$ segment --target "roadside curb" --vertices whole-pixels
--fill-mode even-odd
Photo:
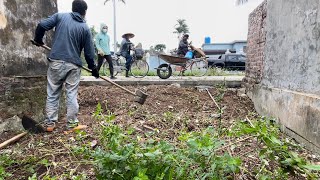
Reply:
[[[179,84],[182,86],[212,86],[220,84],[223,84],[228,87],[232,88],[241,87],[242,80],[245,76],[216,76],[194,77],[171,77],[168,79],[161,79],[158,77],[152,76],[141,78],[136,78],[132,77],[128,78],[121,76],[120,77],[116,77],[118,78],[114,80],[113,81],[120,85],[142,86],[147,85],[164,85]],[[110,86],[112,85],[108,82],[101,79],[95,79],[94,77],[88,76],[82,76],[81,79],[80,86],[91,86],[95,85],[106,86]]]

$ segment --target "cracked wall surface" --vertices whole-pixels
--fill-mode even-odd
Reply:
[[[286,89],[294,91],[302,92],[320,95],[320,52],[319,54],[320,42],[319,40],[320,36],[320,4],[318,0],[305,0],[295,1],[277,0],[279,1],[271,0],[268,4],[267,33],[266,52],[264,70],[264,77],[262,81],[263,85]]]
[[[5,15],[5,11],[4,2],[3,0],[0,0],[0,29],[4,29],[7,25],[7,20]]]
[[[254,103],[256,109],[259,114],[276,118],[281,125],[282,129],[287,132],[297,140],[305,144],[316,152],[320,153],[320,51],[320,2],[317,0],[301,0],[297,1],[277,0],[268,0],[266,8],[266,24],[260,28],[257,28],[250,33],[256,34],[262,30],[265,30],[265,42],[262,48],[256,43],[248,44],[248,51],[252,53],[248,61],[255,63],[259,62],[260,67],[255,69],[250,68],[244,82],[247,88],[247,93]],[[254,38],[259,39],[251,34],[248,37],[248,42],[253,42]],[[248,18],[253,22],[258,18]],[[256,23],[248,23],[252,26],[257,26]],[[257,59],[262,53],[264,58]],[[254,28],[249,27],[249,33]]]
[[[57,11],[57,5],[56,0],[48,0],[50,1],[42,0],[0,0],[0,76],[25,76],[46,75],[46,51],[31,45],[30,40],[33,38],[36,25],[41,19],[50,15]]]
[[[13,128],[19,128],[19,119],[17,115],[24,112],[38,120],[43,119],[46,96],[46,78],[47,64],[46,55],[47,51],[41,48],[31,45],[30,41],[34,36],[34,31],[38,22],[43,18],[47,17],[57,11],[57,4],[56,0],[0,0],[0,132],[6,130],[13,130]],[[48,32],[46,39],[49,43],[52,34]]]

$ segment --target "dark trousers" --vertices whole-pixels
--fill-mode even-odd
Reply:
[[[126,60],[126,64],[125,65],[128,72],[129,70],[131,65],[132,57],[130,54],[128,54],[125,56]]]
[[[109,65],[110,73],[110,74],[112,77],[114,73],[113,62],[112,64],[112,59],[111,55],[103,55],[105,56],[98,55],[98,66],[97,68],[99,72],[100,70],[100,69],[103,63],[103,60],[106,59]]]

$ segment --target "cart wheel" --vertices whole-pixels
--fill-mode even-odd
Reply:
[[[172,68],[167,64],[161,64],[157,69],[157,74],[161,79],[165,79],[169,78],[172,74]]]
[[[198,60],[193,61],[193,62],[191,66],[191,71],[192,75],[197,76],[203,76],[207,73],[208,67],[208,62],[206,60],[202,59]]]
[[[108,62],[105,60],[104,59],[103,68],[103,75],[108,76],[110,75],[110,71]],[[118,61],[114,59],[112,59],[113,66],[114,70],[114,76],[115,76],[117,75],[119,71],[116,69],[120,69],[118,68],[122,69],[121,68],[121,66],[120,66]]]

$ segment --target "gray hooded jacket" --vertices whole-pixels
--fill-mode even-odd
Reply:
[[[82,49],[84,49],[84,55],[90,69],[94,68],[94,49],[91,32],[88,26],[85,21],[80,14],[76,12],[70,13],[57,13],[53,15],[48,18],[41,21],[39,25],[47,31],[55,27],[55,32],[53,42],[52,49],[48,57],[52,59],[61,60],[75,64],[82,67],[82,62],[80,57]]]

